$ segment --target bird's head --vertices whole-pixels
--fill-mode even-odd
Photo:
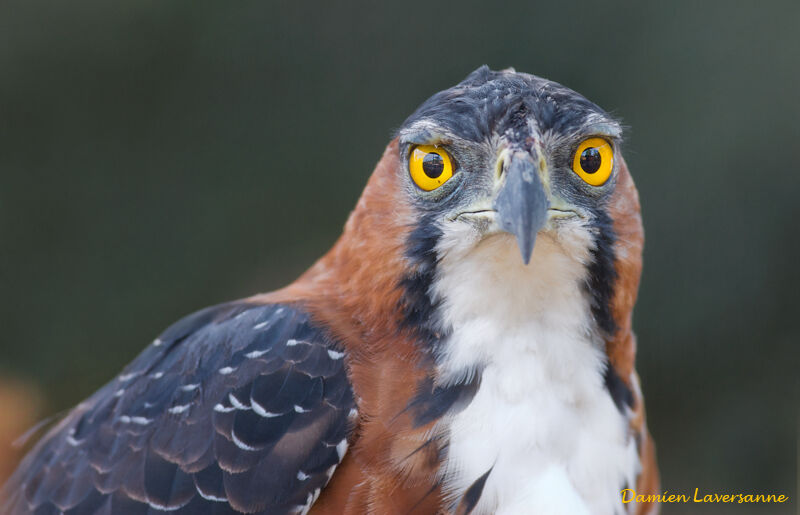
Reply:
[[[557,83],[513,70],[491,71],[484,65],[460,83],[427,99],[401,126],[376,169],[334,252],[314,269],[311,276],[326,277],[335,266],[349,281],[341,291],[351,290],[363,301],[365,291],[387,291],[379,283],[400,282],[408,319],[418,326],[436,318],[450,298],[475,298],[475,306],[460,306],[460,313],[485,313],[489,309],[505,310],[514,305],[535,309],[543,304],[557,305],[559,293],[554,286],[569,283],[582,290],[581,297],[593,321],[590,331],[610,337],[619,326],[628,324],[640,277],[642,234],[637,193],[620,153],[621,129],[619,123],[588,99]],[[429,332],[438,334],[443,327],[433,324]],[[390,299],[384,312],[397,305]]]
[[[458,235],[451,245],[478,245],[488,237],[510,235],[515,239],[524,265],[530,262],[538,236],[545,234],[557,239],[562,232],[582,228],[591,229],[604,222],[603,212],[615,187],[620,161],[618,156],[621,131],[619,124],[597,106],[578,94],[556,83],[510,70],[494,72],[483,66],[454,87],[438,93],[423,103],[399,130],[400,155],[408,172],[405,176],[407,194],[428,223],[436,225],[445,237]]]

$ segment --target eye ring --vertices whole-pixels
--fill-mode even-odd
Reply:
[[[450,179],[453,175],[453,162],[451,157],[443,148],[432,145],[420,145],[414,147],[411,151],[409,157],[409,173],[413,181],[418,187],[424,191],[432,191],[438,188]]]
[[[585,140],[579,145],[573,157],[572,170],[585,182],[593,186],[602,186],[609,178],[613,169],[614,161],[613,148],[610,142],[603,138],[597,137],[593,137]]]

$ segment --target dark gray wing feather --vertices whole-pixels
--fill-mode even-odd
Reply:
[[[302,513],[310,507],[344,455],[356,412],[352,388],[347,376],[341,347],[301,309],[287,305],[256,305],[240,302],[205,309],[178,321],[143,351],[120,375],[80,405],[42,439],[23,461],[0,494],[0,512],[7,514],[38,513],[99,514],[178,513]]]

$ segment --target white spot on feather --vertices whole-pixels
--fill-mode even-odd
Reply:
[[[264,321],[253,326],[254,331],[255,330],[258,330],[263,328],[267,326],[269,323],[269,321]]]
[[[250,399],[253,411],[259,415],[265,418],[272,418],[280,416],[281,414],[266,411],[264,408],[253,399]]]
[[[330,358],[334,360],[338,360],[343,358],[346,355],[342,352],[339,352],[332,350],[329,349],[327,352]]]
[[[148,499],[147,504],[153,509],[159,511],[176,511],[183,507],[186,504],[179,504],[175,506],[168,506],[159,504],[149,500]]]
[[[328,481],[331,479],[338,465],[332,465],[332,466],[328,468],[326,472],[326,476]],[[360,484],[355,486],[360,486],[361,482]]]
[[[253,359],[258,358],[269,352],[269,350],[262,350],[264,351],[259,350],[255,350],[255,351],[250,352],[245,355],[248,358]]]
[[[119,421],[123,423],[127,424],[131,423],[137,425],[146,425],[152,422],[154,420],[145,417],[139,416],[134,416],[132,417],[127,415],[123,415],[119,417]]]
[[[180,405],[169,408],[168,412],[172,414],[179,414],[187,411],[190,407],[189,403],[185,405]]]
[[[338,455],[340,461],[342,460],[348,448],[348,443],[346,439],[342,439],[336,446],[337,455]]]
[[[223,497],[217,497],[210,494],[207,494],[203,492],[200,488],[196,486],[196,489],[199,494],[203,499],[216,502],[227,502],[228,500],[227,498]]]
[[[235,371],[235,368],[228,366],[221,368],[218,372],[223,375],[227,375]]]
[[[236,436],[235,431],[232,430],[231,433],[232,440],[235,445],[239,448],[243,450],[250,451],[255,451],[258,449],[255,447],[250,446],[243,442]]]
[[[250,410],[252,406],[248,406],[239,401],[239,400],[236,396],[231,393],[231,394],[227,395],[230,402],[236,409],[243,410]]]
[[[222,413],[226,413],[234,411],[237,408],[233,407],[226,407],[220,403],[217,403],[214,407],[214,411]]]

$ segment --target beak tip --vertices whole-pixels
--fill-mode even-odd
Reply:
[[[528,265],[531,259],[535,241],[535,238],[530,241],[518,241],[518,245],[521,253],[521,255],[524,265]]]

